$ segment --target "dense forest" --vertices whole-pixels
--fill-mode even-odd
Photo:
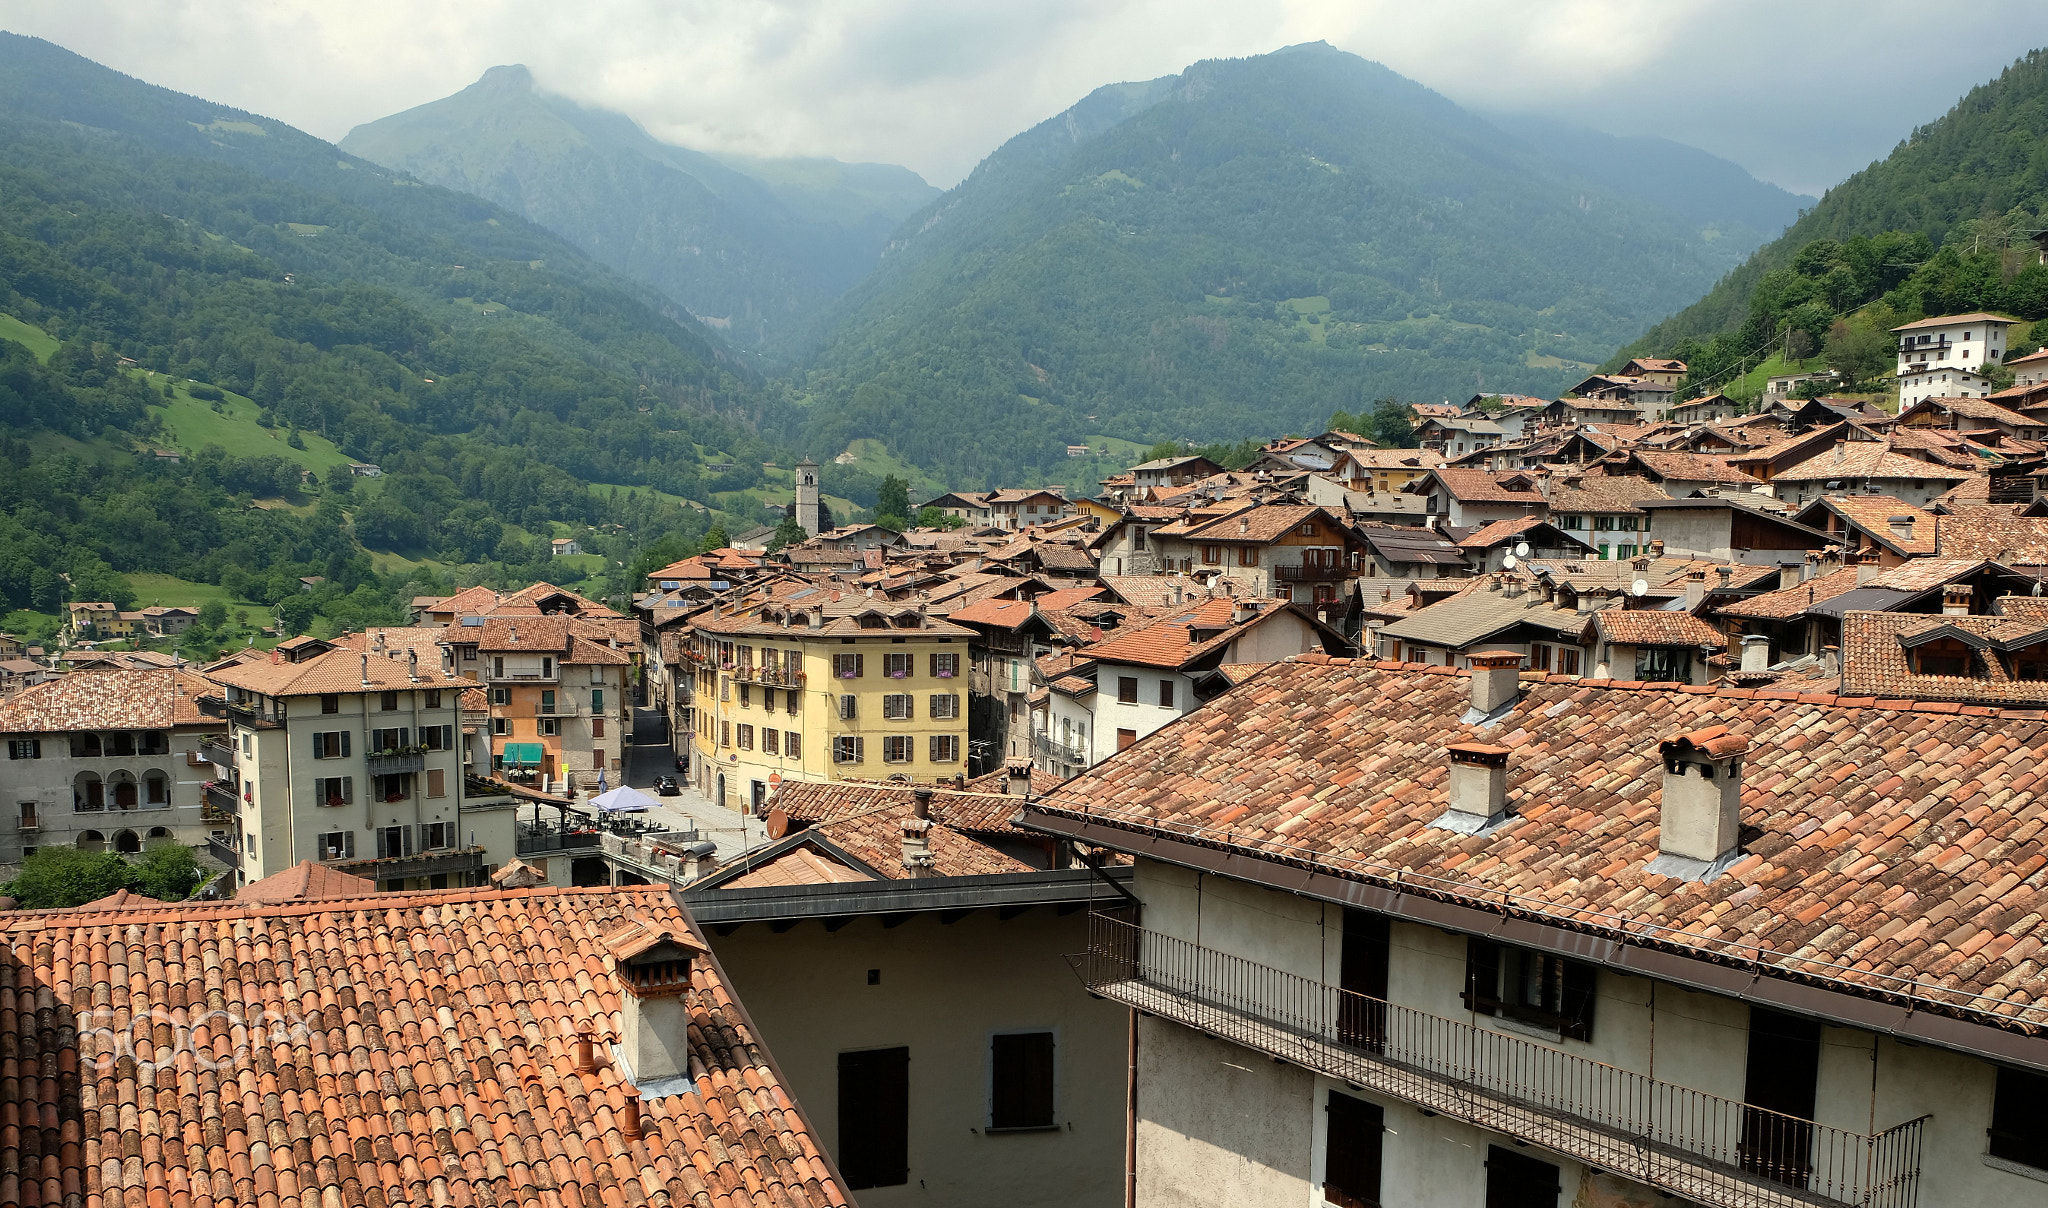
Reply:
[[[881,268],[843,301],[821,352],[798,381],[813,447],[833,448],[858,435],[882,436],[899,455],[970,487],[1030,473],[1061,473],[1065,447],[1101,433],[1142,441],[1238,439],[1254,430],[1311,428],[1333,410],[1355,411],[1382,393],[1436,399],[1488,391],[1557,392],[1654,314],[1702,290],[1748,251],[1664,207],[1607,186],[1380,66],[1318,44],[1245,60],[1202,62],[1177,77],[1107,88],[997,150],[963,183],[906,224]]]
[[[2017,273],[2032,235],[2048,225],[2048,50],[2034,50],[1993,80],[1972,90],[1945,116],[1912,132],[1890,155],[1834,187],[1779,238],[1768,243],[1697,302],[1666,319],[1609,360],[1614,366],[1635,355],[1685,355],[1726,362],[1768,347],[1794,329],[1809,339],[1822,340],[1833,319],[1903,287],[1892,308],[1905,317],[1985,307],[2037,318],[2039,278]]]
[[[286,127],[144,85],[40,42],[3,35],[0,51],[0,310],[63,342],[46,367],[13,342],[0,359],[0,408],[13,467],[0,500],[8,541],[0,591],[14,605],[50,603],[50,572],[70,571],[78,595],[102,565],[217,581],[226,569],[367,578],[362,546],[463,563],[532,564],[534,544],[507,526],[545,534],[553,521],[606,526],[619,546],[704,531],[704,511],[660,504],[642,486],[697,501],[759,481],[759,465],[785,455],[761,427],[775,428],[775,398],[646,288],[618,279],[554,237],[478,200],[391,176]],[[291,466],[204,449],[177,465],[146,455],[163,384],[188,381],[194,397],[246,396],[261,407],[263,424],[326,437],[349,457],[383,467],[375,490],[351,499],[349,478],[309,483]],[[594,494],[590,482],[625,485],[628,496]],[[291,506],[250,508],[266,496]]]

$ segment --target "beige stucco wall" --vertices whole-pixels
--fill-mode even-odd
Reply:
[[[910,1183],[856,1193],[862,1208],[914,1205],[1110,1208],[1121,1203],[1128,1012],[1115,1004],[1089,997],[1063,957],[1087,947],[1085,912],[1063,916],[1043,906],[1004,922],[993,909],[977,911],[948,926],[929,913],[890,929],[875,918],[861,918],[832,933],[809,921],[780,934],[758,923],[709,939],[807,1115],[835,1156],[838,1151],[838,1053],[905,1044],[910,1050]],[[1057,1131],[987,1134],[991,1038],[997,1031],[1054,1031]],[[880,970],[880,984],[867,985],[869,969]]]
[[[1314,1093],[1315,1076],[1295,1066],[1275,1063],[1250,1051],[1159,1019],[1139,1018],[1139,1124],[1137,1134],[1137,1203],[1140,1208],[1190,1208],[1194,1206],[1310,1204],[1310,1148],[1322,1129]]]

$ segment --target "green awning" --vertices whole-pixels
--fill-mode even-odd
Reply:
[[[538,743],[505,743],[501,749],[499,757],[500,767],[539,767],[543,760],[543,745]]]

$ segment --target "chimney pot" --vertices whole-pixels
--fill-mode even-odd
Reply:
[[[576,1072],[583,1074],[596,1073],[595,1045],[591,1036],[587,1033],[579,1033],[575,1045]]]
[[[1945,586],[1943,595],[1942,614],[1946,616],[1966,616],[1970,614],[1974,590],[1968,583],[1953,583]]]
[[[1750,634],[1742,637],[1742,648],[1740,668],[1743,672],[1768,671],[1770,664],[1770,639],[1768,635]]]
[[[1840,647],[1835,645],[1824,646],[1822,665],[1823,675],[1827,677],[1837,676],[1840,672]]]
[[[640,1096],[634,1088],[626,1088],[621,1114],[621,1133],[628,1141],[641,1139],[643,1135]]]
[[[1467,716],[1467,724],[1475,724],[1513,704],[1520,695],[1519,673],[1524,658],[1519,652],[1505,650],[1479,651],[1471,655],[1470,712]]]
[[[933,794],[933,790],[926,786],[919,786],[913,789],[912,794],[914,805],[914,817],[928,821],[931,816],[930,807]]]
[[[1448,810],[1432,825],[1465,834],[1477,834],[1506,820],[1506,766],[1510,750],[1505,747],[1473,743],[1449,746]]]
[[[928,835],[933,824],[928,817],[913,816],[902,821],[902,863],[912,876],[926,875],[930,873],[933,863]]]
[[[368,667],[369,663],[369,653],[363,653],[360,657],[360,677],[362,686],[368,687],[371,683]]]
[[[1741,798],[1741,763],[1749,748],[1747,741],[1729,732],[1726,727],[1718,726],[1683,734],[1661,744],[1664,773],[1659,820],[1659,857],[1649,866],[1651,871],[1688,880],[1709,880],[1738,848]]]

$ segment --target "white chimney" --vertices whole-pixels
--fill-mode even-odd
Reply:
[[[1519,678],[1523,657],[1520,653],[1508,650],[1477,651],[1471,655],[1470,708],[1464,719],[1464,724],[1480,724],[1511,707],[1520,696]]]
[[[1449,746],[1448,810],[1430,825],[1468,835],[1489,831],[1507,820],[1506,791],[1506,766],[1510,750],[1505,747],[1474,743]]]
[[[1741,760],[1748,750],[1747,740],[1732,734],[1722,725],[1680,735],[1661,744],[1664,774],[1659,816],[1659,855],[1649,866],[1649,871],[1688,880],[1710,880],[1738,854],[1741,798]]]
[[[1031,792],[1031,764],[1021,761],[1008,764],[1006,768],[1006,794],[1014,796],[1029,800]]]
[[[1760,672],[1767,671],[1771,665],[1770,652],[1770,639],[1768,635],[1750,634],[1742,637],[1742,648],[1740,670],[1746,672]]]
[[[1914,539],[1915,517],[1908,515],[1896,515],[1888,518],[1888,528],[1893,538],[1902,543],[1911,543]]]
[[[689,1074],[689,1002],[692,963],[707,956],[709,949],[687,932],[635,921],[606,941],[622,991],[620,998],[621,1023],[619,1049],[631,1080],[637,1083],[683,1076]]]
[[[1840,647],[1835,645],[1824,646],[1822,665],[1823,677],[1834,677],[1840,674]]]
[[[417,648],[408,648],[408,669],[409,681],[413,683],[420,683],[419,670],[419,661]]]
[[[930,875],[933,865],[933,860],[928,836],[931,828],[930,809],[932,790],[928,787],[920,787],[913,790],[913,815],[902,822],[902,863],[912,876]]]
[[[360,655],[360,679],[362,687],[369,687],[372,683],[368,669],[369,659],[368,652]]]
[[[1952,583],[1945,586],[1943,592],[1942,616],[1969,616],[1974,590],[1968,583]]]
[[[1684,587],[1684,609],[1689,612],[1695,609],[1704,601],[1706,594],[1706,574],[1703,568],[1695,568],[1686,573]]]

